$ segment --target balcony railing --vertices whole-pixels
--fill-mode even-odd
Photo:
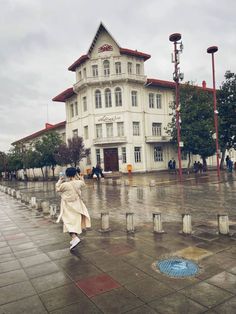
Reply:
[[[127,141],[127,140],[126,136],[115,136],[113,137],[107,137],[97,138],[93,140],[94,145],[111,144],[115,144],[126,143]]]
[[[146,83],[146,76],[142,75],[130,74],[123,73],[121,74],[112,74],[108,76],[87,77],[81,79],[73,85],[75,91],[85,84],[89,85],[101,83],[106,82],[116,82],[121,81],[125,79]]]

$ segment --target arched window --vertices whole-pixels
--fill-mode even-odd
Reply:
[[[105,107],[112,107],[112,101],[111,94],[111,90],[107,88],[106,90],[105,88]]]
[[[108,60],[104,60],[103,64],[104,70],[104,76],[109,76],[110,74],[110,64]]]
[[[100,90],[96,90],[95,93],[95,107],[97,108],[101,108],[102,106],[101,94]]]
[[[117,87],[115,90],[115,102],[116,106],[122,106],[122,92],[120,87]]]

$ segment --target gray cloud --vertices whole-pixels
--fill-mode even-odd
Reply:
[[[236,44],[235,33],[236,24],[235,15],[236,4],[234,0],[219,1],[211,0],[165,0],[128,0],[113,1],[103,0],[98,1],[70,0],[36,0],[1,0],[0,25],[0,119],[0,150],[8,150],[11,142],[40,130],[44,127],[45,122],[57,123],[65,119],[64,104],[54,103],[50,100],[56,95],[73,84],[75,80],[74,74],[66,70],[80,55],[86,53],[101,20],[122,47],[139,50],[151,54],[152,58],[145,63],[147,76],[161,79],[172,80],[173,65],[170,56],[174,45],[168,41],[170,33],[181,32],[185,49],[181,58],[181,69],[185,74],[185,79],[201,84],[202,80],[206,80],[208,86],[212,86],[211,63],[210,57],[205,50],[212,45],[216,45],[220,48],[215,57],[216,63],[216,78],[218,87],[224,79],[225,70],[235,71],[236,57],[234,53]]]

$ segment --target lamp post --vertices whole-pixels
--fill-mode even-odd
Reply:
[[[212,68],[213,86],[213,93],[214,111],[214,118],[215,136],[216,149],[217,167],[217,173],[219,179],[220,177],[220,168],[219,157],[219,153],[218,134],[218,115],[216,97],[215,78],[215,72],[214,57],[214,53],[218,51],[218,47],[216,46],[212,46],[207,49],[207,53],[211,54],[212,58]]]
[[[181,146],[183,146],[183,143],[181,142],[180,129],[180,114],[179,93],[179,81],[184,79],[183,78],[183,73],[180,73],[179,62],[180,64],[179,58],[179,54],[183,49],[183,43],[178,41],[181,39],[181,34],[177,33],[176,33],[169,35],[169,40],[174,43],[174,54],[172,54],[172,63],[174,63],[174,66],[173,79],[175,82],[175,101],[176,121],[177,134],[178,152],[178,165],[179,163],[178,171],[180,180],[182,180],[182,175],[181,154]]]

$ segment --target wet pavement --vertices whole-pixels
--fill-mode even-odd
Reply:
[[[219,184],[215,171],[203,176],[186,176],[181,184],[175,174],[170,174],[123,176],[120,182],[108,181],[98,183],[95,179],[88,181],[87,188],[83,193],[83,198],[90,211],[92,218],[92,230],[82,233],[82,241],[71,255],[69,248],[70,237],[62,232],[62,226],[49,217],[38,216],[24,204],[7,194],[0,191],[0,313],[133,313],[147,314],[158,313],[236,313],[236,230],[235,197],[236,187],[235,174],[223,174]],[[156,265],[157,261],[170,257],[182,257],[196,262],[201,270],[194,276],[185,278],[171,278],[161,273]],[[37,198],[45,198],[55,203],[60,201],[54,190],[55,182],[43,183],[15,183],[3,182]],[[231,234],[226,236],[217,234],[216,214],[225,212],[229,214]],[[186,212],[191,213],[194,233],[186,236],[178,231],[182,230],[181,215]],[[164,234],[155,234],[152,230],[152,212],[162,212]],[[128,235],[125,229],[125,213],[131,211],[135,213],[136,232]],[[109,211],[111,232],[101,233],[100,215],[101,211]],[[149,186],[151,179],[156,181],[154,187]]]

